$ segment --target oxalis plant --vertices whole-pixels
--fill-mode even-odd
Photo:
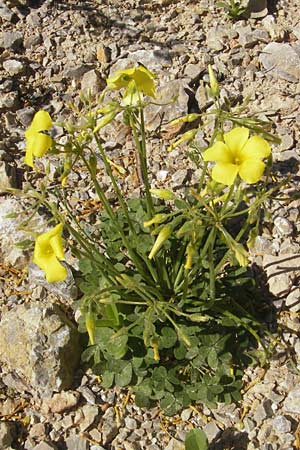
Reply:
[[[271,142],[276,140],[267,130],[268,124],[254,117],[245,116],[244,105],[232,109],[227,99],[221,101],[218,81],[210,65],[208,91],[213,104],[204,114],[191,114],[174,120],[172,124],[187,127],[179,139],[169,145],[169,151],[181,144],[186,147],[193,161],[202,171],[198,183],[179,195],[168,189],[151,189],[151,176],[147,165],[152,155],[147,153],[147,135],[144,112],[148,105],[155,102],[155,75],[141,66],[119,71],[107,81],[107,87],[96,102],[82,96],[82,109],[73,108],[78,117],[71,123],[63,123],[64,137],[56,140],[51,137],[52,119],[46,111],[38,111],[26,133],[26,147],[25,164],[38,172],[39,179],[34,187],[25,189],[33,213],[46,209],[48,216],[47,231],[36,236],[32,261],[44,271],[48,283],[63,281],[67,275],[64,248],[68,248],[79,261],[76,278],[83,296],[74,305],[80,309],[79,329],[87,338],[82,360],[91,365],[105,389],[112,386],[131,387],[137,406],[149,407],[158,401],[165,414],[171,415],[194,402],[203,402],[212,408],[219,402],[229,403],[241,399],[243,367],[253,362],[263,347],[263,327],[259,318],[262,302],[249,269],[248,250],[259,231],[265,203],[279,186],[273,187],[271,181]],[[130,131],[135,145],[142,186],[140,196],[133,199],[123,193],[122,186],[124,174],[129,169],[112,160],[105,148],[105,127],[117,120],[124,122]],[[72,172],[85,173],[85,186],[93,192],[97,206],[86,221],[72,178]],[[204,150],[198,147],[196,137],[199,128],[208,130],[209,146]],[[109,177],[115,199],[108,195],[102,183],[103,174]],[[43,156],[60,162],[54,175]]]

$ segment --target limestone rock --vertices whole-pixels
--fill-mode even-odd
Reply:
[[[76,329],[57,305],[43,305],[39,302],[33,302],[29,305],[25,304],[17,306],[8,312],[3,313],[0,325],[0,363],[6,373],[14,375],[17,379],[21,380],[27,391],[42,397],[50,396],[54,392],[69,388],[72,382],[74,370],[78,363],[80,355],[79,336]],[[6,385],[13,381],[12,376],[10,379],[4,376],[3,381]],[[20,385],[13,385],[14,388],[20,389]]]
[[[300,59],[299,52],[294,48],[290,45],[286,43],[271,42],[264,48],[259,58],[260,61],[267,72],[269,74],[276,79],[283,79],[292,82],[299,82],[300,76]]]
[[[25,217],[22,213],[22,209],[18,201],[13,199],[7,198],[9,199],[0,198],[0,257],[5,264],[11,264],[19,268],[23,268],[28,262],[28,257],[21,248],[16,247],[16,243],[28,239],[28,234],[18,229]],[[16,212],[17,217],[8,217]]]
[[[188,103],[189,97],[185,90],[185,83],[181,80],[173,80],[161,87],[159,87],[157,91],[156,104],[149,105],[145,110],[145,120],[147,128],[152,131],[158,128],[162,123],[166,124],[172,120],[188,113]],[[160,106],[163,102],[164,106]]]
[[[284,295],[288,294],[291,290],[293,285],[293,280],[297,279],[300,275],[300,255],[288,254],[275,256],[269,255],[265,255],[263,259],[263,265],[265,270],[266,270],[269,287],[271,293],[276,296]]]
[[[0,422],[0,446],[1,450],[6,450],[11,444],[13,440],[14,436],[14,426],[12,423],[6,422]]]
[[[11,76],[19,74],[24,70],[24,66],[22,62],[14,59],[10,59],[5,61],[4,60],[3,67]]]
[[[67,271],[67,276],[65,280],[58,282],[52,283],[48,283],[45,276],[45,272],[36,265],[30,262],[29,266],[29,281],[31,285],[40,286],[44,287],[47,291],[52,293],[57,296],[66,299],[76,299],[78,294],[78,290],[76,286],[75,281],[71,269],[65,264]]]
[[[112,76],[116,70],[121,70],[137,65],[141,63],[147,67],[147,69],[154,72],[163,70],[163,69],[171,66],[172,60],[170,54],[168,50],[137,50],[137,51],[129,53],[126,58],[119,59],[116,63],[112,65],[110,72],[110,76]]]
[[[299,387],[296,387],[296,388],[290,391],[284,402],[283,408],[285,412],[289,413],[300,414],[300,394]]]
[[[21,32],[15,31],[6,31],[8,32],[3,32],[0,36],[0,48],[16,50],[18,49],[22,46],[23,40],[23,35]]]
[[[76,406],[79,400],[80,394],[75,391],[64,391],[59,393],[55,393],[50,399],[45,399],[43,403],[43,407],[42,407],[45,411],[49,410],[53,413],[61,413],[71,409]]]
[[[94,70],[90,70],[83,75],[81,83],[81,88],[82,90],[85,94],[89,93],[93,96],[97,95],[98,94],[105,88],[106,84],[104,80],[101,77],[98,71]]]

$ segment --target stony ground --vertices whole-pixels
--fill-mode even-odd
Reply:
[[[0,113],[0,233],[1,237],[0,282],[0,358],[1,362],[0,401],[0,448],[36,450],[180,450],[187,430],[199,426],[208,434],[211,450],[232,449],[292,450],[300,448],[300,378],[298,368],[300,364],[300,282],[299,201],[297,197],[299,177],[300,77],[300,21],[298,0],[274,1],[256,18],[234,22],[210,0],[66,0],[27,1],[1,0],[0,5]],[[251,93],[250,109],[273,122],[273,132],[279,134],[283,142],[273,150],[277,180],[289,175],[291,179],[284,192],[285,198],[271,204],[272,220],[265,225],[253,252],[253,261],[266,273],[276,309],[278,343],[269,366],[246,371],[243,400],[238,404],[210,411],[207,407],[189,408],[174,418],[165,418],[157,408],[148,411],[138,409],[128,391],[103,391],[96,376],[78,369],[74,374],[72,364],[79,356],[77,331],[68,319],[75,292],[71,277],[57,287],[48,286],[32,264],[27,275],[28,255],[14,247],[14,242],[27,236],[17,229],[18,219],[2,219],[7,214],[19,211],[24,205],[19,198],[5,192],[8,187],[23,187],[32,175],[23,169],[24,131],[36,110],[46,108],[58,121],[70,116],[67,102],[78,103],[79,91],[91,88],[96,95],[103,87],[105,78],[115,70],[139,61],[158,74],[161,98],[167,100],[178,92],[178,101],[171,107],[154,107],[147,113],[148,127],[153,133],[150,160],[154,186],[169,185],[175,189],[198,178],[181,151],[175,150],[165,157],[165,142],[161,143],[158,130],[162,114],[167,119],[189,112],[204,110],[207,106],[204,83],[207,78],[207,65],[211,63],[218,74],[222,93],[236,103]],[[130,161],[132,146],[121,124],[118,130],[108,130],[108,147],[113,157],[117,157],[122,146],[122,157]],[[129,193],[139,191],[138,179],[131,173],[124,182]],[[84,201],[92,200],[84,189],[84,180],[79,173],[74,181]],[[200,132],[198,138],[202,146],[207,145]]]

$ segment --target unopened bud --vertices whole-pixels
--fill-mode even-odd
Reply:
[[[214,97],[218,97],[220,93],[219,85],[217,79],[211,66],[212,65],[208,65],[209,80],[210,84],[211,93]]]
[[[172,227],[169,225],[165,225],[161,230],[158,235],[154,244],[149,255],[149,259],[151,259],[155,256],[162,246],[166,240],[168,240],[172,232]]]
[[[172,200],[176,198],[175,194],[171,191],[167,189],[150,189],[150,192],[157,197],[161,199],[168,200]]]

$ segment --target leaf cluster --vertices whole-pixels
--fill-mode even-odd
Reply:
[[[131,268],[130,259],[122,247],[122,242],[109,217],[103,212],[101,231],[105,252],[121,277],[132,280],[125,286],[110,284],[103,274],[103,266],[95,259],[82,259],[79,266],[83,279],[79,287],[85,295],[80,302],[82,316],[79,328],[82,333],[86,331],[86,313],[92,314],[94,326],[94,343],[83,352],[82,359],[93,367],[93,371],[101,376],[103,387],[108,388],[114,385],[122,387],[132,386],[137,406],[148,407],[158,402],[166,415],[172,415],[193,402],[203,402],[213,408],[218,401],[228,403],[239,400],[242,383],[242,367],[252,360],[248,349],[255,344],[253,337],[259,329],[259,323],[255,321],[248,305],[252,304],[253,282],[244,269],[228,268],[216,282],[216,300],[209,300],[209,271],[204,259],[198,269],[202,271],[202,276],[195,279],[184,301],[180,303],[170,287],[161,285],[162,299],[155,304],[143,302],[143,296],[138,294],[136,285],[151,290],[146,281]],[[132,247],[147,255],[153,244],[152,237],[142,224],[147,212],[144,199],[133,199],[128,202],[131,221],[135,224],[137,235],[132,234],[121,208],[115,211],[126,235],[130,236]],[[176,253],[178,242],[174,239],[165,250],[165,257],[172,261],[172,253]],[[166,207],[156,204],[156,213],[167,213]],[[219,241],[220,258],[225,252],[224,243]],[[171,278],[174,265],[170,264],[167,278]],[[240,290],[243,285],[242,296]]]

